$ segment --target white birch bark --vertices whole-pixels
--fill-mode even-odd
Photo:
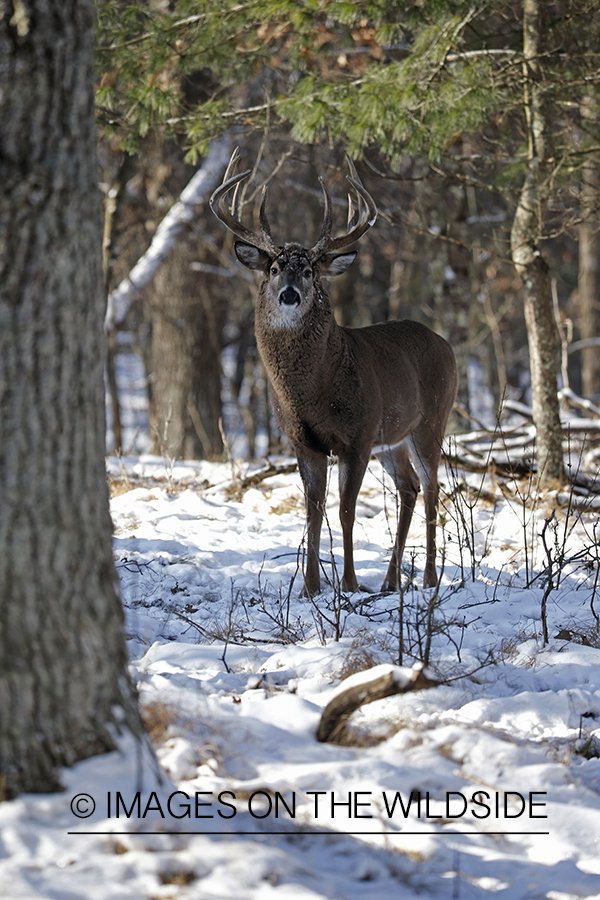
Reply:
[[[159,225],[148,249],[135,265],[127,277],[109,294],[105,325],[105,330],[109,331],[124,320],[132,300],[151,280],[171,251],[183,226],[194,218],[197,204],[206,199],[220,183],[231,154],[230,138],[226,135],[220,139],[212,142],[206,159],[182,192],[178,200],[171,208]]]

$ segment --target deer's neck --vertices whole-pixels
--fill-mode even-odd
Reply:
[[[289,399],[295,403],[310,404],[315,396],[322,396],[323,388],[328,382],[328,374],[335,366],[344,353],[345,333],[336,323],[330,303],[313,307],[299,326],[288,328],[273,328],[257,306],[256,323],[256,333],[258,348],[269,378],[278,395]]]

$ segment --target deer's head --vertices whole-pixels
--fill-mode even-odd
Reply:
[[[238,185],[250,174],[250,170],[231,176],[239,157],[238,149],[232,156],[223,183],[213,194],[210,201],[211,210],[240,240],[236,241],[234,247],[237,258],[245,267],[262,273],[263,278],[259,293],[264,310],[272,327],[298,327],[314,305],[323,302],[324,294],[321,282],[321,277],[339,275],[349,267],[356,257],[356,251],[338,253],[356,241],[376,222],[377,211],[374,201],[360,181],[353,163],[348,159],[351,173],[347,178],[355,192],[358,201],[355,209],[349,195],[348,233],[336,238],[330,238],[333,221],[331,197],[323,180],[319,178],[324,198],[324,220],[318,240],[310,249],[296,243],[288,243],[278,247],[273,241],[266,211],[267,187],[263,188],[259,217],[260,233],[251,232],[243,226],[234,213]],[[225,197],[232,188],[236,188],[231,211],[225,206]]]

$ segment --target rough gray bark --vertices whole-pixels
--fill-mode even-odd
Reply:
[[[543,215],[549,192],[549,178],[553,161],[550,109],[548,103],[547,86],[543,84],[541,61],[546,45],[545,22],[545,3],[541,0],[524,0],[523,9],[525,108],[529,137],[529,162],[511,230],[511,249],[513,262],[523,284],[525,318],[529,345],[533,416],[537,437],[538,480],[541,488],[562,482],[564,475],[562,440],[557,392],[557,362],[558,336],[552,308],[551,286],[548,267],[541,253],[541,242],[543,230]]]
[[[600,203],[600,166],[596,158],[590,157],[583,165],[581,194],[583,213],[583,220],[579,228],[579,288],[581,323],[581,336],[583,340],[590,339],[600,336],[600,218],[598,214]],[[600,394],[600,354],[597,347],[585,347],[582,351],[582,390],[584,397],[593,398]],[[582,108],[583,116],[593,119],[596,106],[590,98]]]
[[[219,457],[224,449],[218,421],[222,416],[221,387],[220,344],[224,313],[221,284],[213,276],[193,271],[190,265],[202,255],[196,238],[189,234],[181,238],[164,265],[156,276],[148,298],[152,325],[148,365],[150,426],[153,452],[173,458],[199,459]]]
[[[115,726],[139,729],[137,708],[128,676],[122,610],[117,596],[104,461],[104,443],[102,223],[97,178],[93,82],[93,0],[31,0],[26,4],[0,5],[0,479],[0,800],[22,791],[49,791],[58,787],[58,767],[115,747]]]
[[[600,337],[600,242],[597,231],[599,226],[586,221],[579,227],[579,287],[582,339],[587,340]],[[596,399],[600,394],[600,354],[597,346],[585,346],[582,351],[582,392],[585,397]]]

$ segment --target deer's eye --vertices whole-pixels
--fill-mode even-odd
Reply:
[[[306,268],[303,273],[303,275],[306,279],[307,278],[311,277],[312,273],[312,271],[310,268]]]
[[[272,266],[270,271],[271,275],[273,275],[274,276],[278,274],[278,269],[276,266]]]

